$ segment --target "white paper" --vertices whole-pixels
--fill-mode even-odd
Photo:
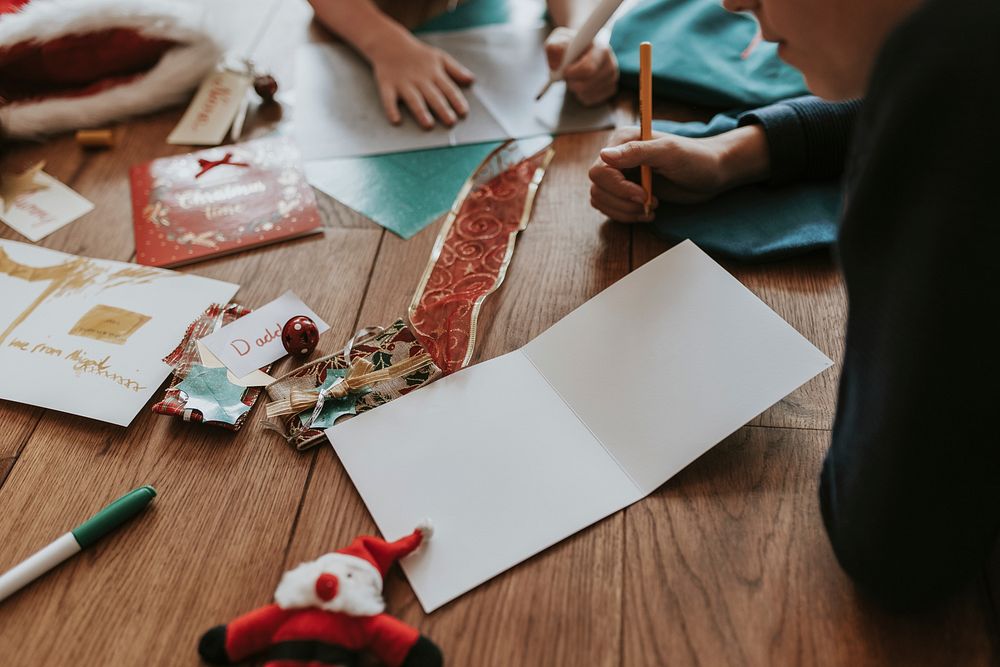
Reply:
[[[202,344],[237,378],[243,378],[254,371],[271,363],[287,354],[281,341],[281,332],[285,323],[294,316],[305,315],[312,319],[322,334],[330,327],[292,292],[288,291],[278,298],[201,339]]]
[[[38,241],[94,209],[93,204],[57,179],[44,172],[39,172],[35,178],[35,183],[41,185],[42,189],[16,197],[5,213],[0,203],[0,220],[33,242]]]
[[[177,272],[105,260],[83,258],[17,242],[0,240],[0,394],[0,398],[57,410],[127,426],[169,375],[171,368],[161,360],[180,343],[188,326],[212,303],[227,303],[237,290],[237,285]]]
[[[572,95],[567,95],[565,82],[555,82],[542,99],[536,101],[535,97],[550,78],[543,44],[548,33],[548,28],[527,29],[504,26],[490,26],[464,31],[452,31],[421,36],[429,43],[448,52],[477,75],[472,88],[473,93],[503,128],[507,137],[519,138],[541,134],[561,134],[606,128],[614,125],[608,104],[592,108],[583,107]]]
[[[470,112],[451,129],[437,124],[433,130],[424,130],[404,110],[402,123],[395,127],[387,121],[369,65],[350,48],[342,45],[316,44],[301,46],[297,53],[297,82],[295,124],[296,139],[306,160],[378,154],[526,137],[541,134],[560,133],[599,129],[614,125],[609,105],[587,109],[565,94],[565,84],[558,84],[537,104],[533,98],[549,76],[543,46],[547,29],[510,26],[491,26],[464,31],[424,34],[420,38],[454,55],[477,75],[475,83],[465,90]]]
[[[830,360],[689,240],[628,275],[564,317],[561,321],[524,346],[523,352],[648,494],[704,452],[830,365]],[[620,402],[627,402],[628,418],[623,420]],[[580,359],[592,359],[599,365],[580,363]]]
[[[590,300],[520,350],[448,376],[427,387],[329,429],[327,434],[384,536],[392,540],[408,533],[425,517],[434,522],[435,532],[427,547],[401,563],[425,611],[431,611],[569,535],[643,497],[760,412],[832,364],[830,360],[688,240],[670,250]]]

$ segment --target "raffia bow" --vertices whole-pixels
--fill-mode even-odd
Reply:
[[[321,393],[318,388],[309,390],[292,390],[288,398],[272,402],[266,406],[266,415],[268,419],[284,415],[299,413],[310,408],[314,408],[314,416],[310,421],[314,421],[316,413],[322,410],[323,403],[328,399],[339,399],[378,383],[406,376],[432,363],[432,359],[428,353],[421,353],[386,368],[375,370],[371,362],[364,358],[358,358],[350,366],[345,376]]]

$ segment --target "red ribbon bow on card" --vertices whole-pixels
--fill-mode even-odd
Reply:
[[[201,169],[195,176],[197,179],[210,170],[218,166],[225,165],[244,167],[249,167],[249,164],[241,162],[232,162],[233,153],[227,151],[221,160],[214,160],[198,159],[198,163]]]

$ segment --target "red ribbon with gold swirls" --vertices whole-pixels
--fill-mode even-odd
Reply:
[[[553,154],[550,137],[506,142],[488,156],[468,180],[459,194],[440,232],[427,267],[408,310],[410,329],[445,375],[460,369],[469,363],[475,347],[478,315],[484,299],[501,285],[512,256],[517,233],[527,227],[535,194]]]

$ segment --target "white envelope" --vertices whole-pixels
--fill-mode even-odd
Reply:
[[[429,612],[557,542],[651,493],[684,467],[780,399],[831,365],[831,361],[689,240],[628,275],[574,311],[519,350],[459,372],[328,430],[327,434],[382,533],[390,540],[408,533],[425,517],[434,522],[435,534],[425,547],[401,563],[424,609]]]

